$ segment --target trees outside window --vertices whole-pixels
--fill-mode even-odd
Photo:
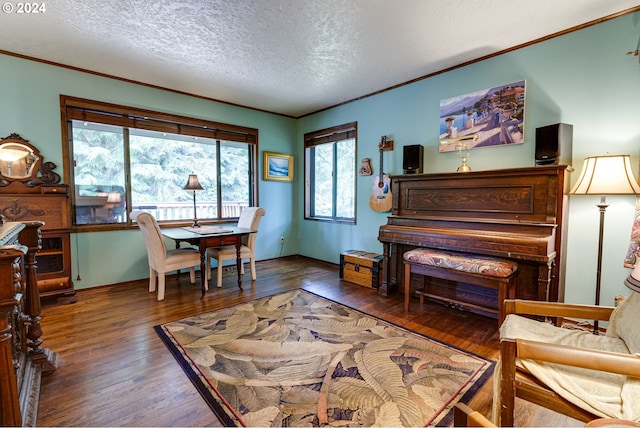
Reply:
[[[350,123],[343,125],[314,132],[305,135],[305,218],[335,222],[356,223],[356,167],[357,123]]]
[[[254,205],[256,176],[255,169],[257,130],[250,135],[239,132],[231,125],[233,132],[222,129],[224,125],[196,120],[190,124],[188,118],[162,116],[162,120],[151,120],[152,114],[148,111],[138,120],[132,119],[133,112],[124,113],[125,107],[114,108],[109,105],[100,105],[101,111],[75,108],[66,106],[66,118],[70,161],[73,166],[69,182],[73,184],[73,219],[76,226],[101,225],[109,229],[130,224],[128,212],[138,209],[151,212],[159,222],[187,222],[193,219],[193,193],[183,189],[190,174],[196,174],[204,190],[197,192],[197,217],[201,220],[221,221],[237,218],[244,207]],[[84,112],[86,121],[78,119],[80,112]],[[72,98],[68,104],[75,105]],[[166,130],[154,130],[149,128],[160,128]]]

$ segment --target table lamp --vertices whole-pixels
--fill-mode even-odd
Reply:
[[[602,258],[604,227],[604,219],[605,211],[608,206],[606,202],[606,195],[640,194],[640,188],[632,173],[629,155],[608,155],[606,156],[586,157],[581,174],[576,184],[569,194],[582,195],[600,195],[601,199],[598,205],[600,212],[598,251],[596,278],[595,305],[600,305],[600,299]],[[598,334],[598,321],[594,321],[594,334]]]
[[[191,190],[193,193],[194,218],[193,222],[192,227],[200,227],[197,217],[196,206],[196,191],[200,190],[204,190],[199,181],[196,174],[189,174],[188,180],[186,184],[183,189],[186,190]]]

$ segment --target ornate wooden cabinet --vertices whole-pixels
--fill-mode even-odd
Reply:
[[[36,276],[36,254],[40,248],[40,232],[41,222],[12,222],[0,224],[0,420],[0,426],[36,426],[41,374],[57,368],[57,355],[42,347],[40,319],[41,308]]]
[[[60,183],[60,176],[52,170],[57,166],[51,162],[44,162],[38,150],[17,134],[12,134],[0,141],[0,214],[8,221],[42,221],[42,248],[38,256],[37,282],[41,297],[51,296],[64,297],[73,303],[76,299],[71,274],[70,217],[68,209],[68,186]]]

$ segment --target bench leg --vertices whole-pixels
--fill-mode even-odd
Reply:
[[[508,283],[500,282],[498,286],[498,318],[499,326],[501,325],[504,319],[504,302],[507,297],[507,293]]]
[[[411,274],[411,265],[408,263],[404,263],[404,302],[405,312],[409,312],[410,302]]]
[[[516,291],[518,279],[517,273],[515,276],[510,279],[508,283],[500,283],[498,291],[498,319],[499,325],[502,325],[505,316],[504,311],[504,301],[507,299],[514,299],[516,296]]]

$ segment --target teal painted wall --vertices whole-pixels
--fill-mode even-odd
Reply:
[[[525,79],[527,90],[524,144],[472,150],[469,164],[475,170],[530,166],[534,164],[534,128],[558,122],[574,124],[573,183],[581,171],[583,157],[604,154],[630,154],[636,175],[640,156],[640,106],[637,101],[640,90],[640,66],[636,58],[624,55],[627,51],[635,49],[640,31],[640,14],[636,13],[591,27],[297,120],[56,67],[0,54],[0,137],[16,131],[37,146],[45,157],[62,167],[62,146],[60,135],[59,94],[68,95],[204,118],[259,129],[260,178],[262,174],[262,151],[271,151],[296,154],[294,183],[259,182],[259,202],[267,212],[260,229],[257,254],[259,260],[297,253],[338,264],[340,252],[351,249],[381,252],[381,245],[377,240],[378,227],[386,222],[387,214],[370,211],[368,201],[372,188],[372,177],[357,176],[357,226],[340,225],[304,220],[303,133],[354,121],[358,122],[358,159],[371,158],[376,172],[378,167],[377,144],[383,134],[395,140],[395,151],[385,153],[385,171],[394,174],[402,173],[402,149],[403,145],[422,144],[425,149],[424,167],[427,172],[455,171],[460,162],[455,153],[437,153],[439,100],[473,91]],[[139,231],[80,233],[72,236],[74,278],[80,274],[76,289],[148,277],[146,253]],[[598,197],[574,196],[570,198],[566,300],[572,302],[591,303],[593,299],[598,225]],[[635,201],[633,197],[610,197],[606,218],[602,302],[612,302],[614,294],[628,294],[622,282],[629,273],[622,265],[628,242]],[[284,249],[279,244],[279,236],[285,236]]]
[[[262,177],[262,151],[290,153],[294,152],[296,123],[293,119],[142,86],[0,54],[0,137],[16,132],[35,145],[46,159],[58,165],[58,173],[62,175],[62,151],[59,95],[61,94],[190,116],[259,129],[259,153],[260,177]],[[137,230],[72,234],[73,279],[77,289],[144,278],[149,275],[145,248],[141,233]],[[259,178],[259,203],[267,212],[261,223],[257,252],[258,259],[266,259],[299,252],[297,242],[292,239],[294,223],[293,217],[294,183],[266,182]],[[281,236],[285,236],[285,245],[281,248],[279,240]],[[167,242],[171,249],[175,244]]]
[[[422,143],[424,147],[424,167],[426,172],[453,172],[461,163],[456,153],[438,153],[439,100],[478,90],[526,79],[525,143],[506,147],[490,147],[471,150],[469,164],[475,170],[534,166],[535,128],[559,122],[574,124],[572,185],[578,179],[584,157],[605,154],[631,154],[634,173],[638,173],[640,138],[640,65],[637,58],[626,56],[626,52],[635,49],[640,31],[640,13],[622,17],[405,86],[303,118],[298,121],[298,142],[306,132],[353,121],[358,121],[358,159],[371,158],[376,173],[379,159],[377,144],[383,134],[395,140],[395,150],[384,154],[385,171],[391,174],[402,174],[402,146]],[[300,220],[301,254],[338,263],[340,253],[350,248],[382,253],[382,247],[377,240],[377,228],[386,222],[386,214],[373,212],[367,205],[372,189],[372,177],[358,176],[357,226],[339,225]],[[599,212],[597,206],[599,197],[571,196],[570,200],[566,294],[565,301],[591,304],[594,300]],[[605,229],[602,303],[612,303],[615,294],[629,294],[622,282],[630,271],[621,267],[629,242],[635,197],[609,197]],[[301,198],[295,218],[303,218],[304,208]],[[304,192],[303,183],[298,183],[300,195]],[[297,152],[299,160],[304,155],[300,147]]]

